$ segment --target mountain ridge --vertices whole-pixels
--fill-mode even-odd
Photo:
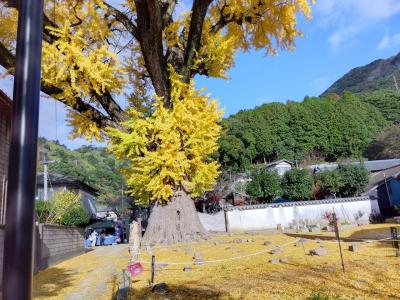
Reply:
[[[399,85],[400,85],[400,53],[385,59],[377,59],[363,66],[360,66],[352,69],[336,81],[324,92],[320,95],[323,96],[329,94],[336,94],[341,95],[346,91],[353,93],[362,93],[384,89],[395,89],[393,75],[395,76]]]

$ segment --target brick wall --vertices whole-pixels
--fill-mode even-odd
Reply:
[[[84,229],[81,228],[46,224],[40,224],[35,228],[36,235],[34,251],[35,251],[34,256],[35,260],[34,265],[34,269],[35,273],[57,263],[81,254],[85,253],[84,242]],[[0,287],[2,284],[3,263],[4,241],[4,233],[5,227],[0,225]]]
[[[10,138],[11,136],[10,132],[11,130],[11,121],[12,103],[10,99],[0,89],[0,224],[4,224],[5,191],[6,192],[5,186],[7,182],[7,178],[9,155]]]

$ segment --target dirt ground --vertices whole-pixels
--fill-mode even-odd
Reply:
[[[354,228],[341,234],[345,237],[376,240],[361,242],[359,252],[349,252],[350,241],[341,243],[346,273],[342,272],[338,243],[332,240],[323,240],[323,236],[332,236],[332,233],[322,233],[317,237],[306,234],[307,240],[303,245],[294,245],[299,238],[282,234],[250,233],[214,235],[207,241],[197,243],[167,247],[155,247],[142,252],[140,259],[145,269],[143,273],[132,280],[129,299],[358,299],[400,299],[400,260],[390,242],[376,241],[390,236],[389,225],[370,225]],[[34,279],[34,299],[113,299],[122,280],[122,269],[126,268],[129,262],[128,246],[124,245],[99,247],[96,250],[63,262],[37,274]],[[149,287],[151,254],[155,256],[157,266],[154,283],[166,283],[169,291],[164,294],[154,294]],[[322,247],[327,247],[328,252],[327,256],[311,256],[308,251]],[[195,254],[200,255],[205,263],[199,265],[193,265]],[[271,254],[270,250],[281,245],[281,253]],[[188,271],[182,271],[187,266]]]

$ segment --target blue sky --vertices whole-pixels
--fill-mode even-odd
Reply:
[[[238,53],[235,66],[230,72],[231,79],[227,81],[216,79],[196,78],[197,87],[207,87],[207,92],[220,101],[221,107],[225,109],[225,116],[235,113],[241,109],[251,108],[268,102],[293,100],[300,101],[306,96],[318,96],[335,81],[352,68],[366,64],[376,59],[390,57],[400,52],[400,0],[316,0],[317,4],[313,6],[313,19],[308,21],[301,19],[300,27],[304,34],[303,38],[297,39],[297,46],[294,52],[280,52],[274,57],[266,56],[261,52]],[[69,129],[65,124],[65,108],[59,103],[43,98],[41,102],[40,117],[40,135],[52,139],[58,139],[73,149],[88,142],[78,139],[72,141],[68,139]],[[12,90],[12,82],[8,79],[0,81],[0,87],[10,94]]]

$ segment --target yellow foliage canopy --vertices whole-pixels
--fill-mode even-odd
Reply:
[[[165,202],[179,189],[188,189],[194,196],[212,188],[218,175],[218,164],[210,159],[210,155],[218,149],[218,139],[221,129],[220,124],[222,113],[218,108],[218,102],[210,100],[208,95],[202,95],[202,91],[196,90],[193,81],[188,84],[182,82],[179,75],[170,67],[172,88],[171,97],[172,108],[164,108],[163,99],[157,97],[152,107],[154,112],[149,116],[134,110],[130,111],[130,120],[122,124],[129,131],[122,131],[112,128],[108,129],[108,134],[111,138],[111,144],[110,149],[120,158],[129,158],[131,162],[131,168],[126,170],[127,182],[131,189],[132,194],[137,195],[142,203],[149,203],[149,201]]]
[[[298,14],[310,18],[310,6],[315,0],[233,0],[193,1],[197,6],[207,5],[199,27],[191,26],[195,11],[186,11],[176,18],[175,4],[179,5],[181,1],[154,1],[54,0],[45,2],[44,12],[49,21],[46,26],[43,44],[42,86],[52,87],[53,97],[70,107],[69,122],[73,130],[73,137],[102,140],[106,136],[110,136],[110,149],[120,158],[129,158],[132,166],[126,173],[132,194],[138,197],[144,202],[154,201],[163,202],[168,200],[177,189],[188,189],[194,196],[212,188],[218,173],[218,164],[210,159],[210,155],[217,150],[217,140],[220,133],[221,112],[216,102],[194,88],[193,78],[196,74],[227,79],[237,51],[265,49],[268,54],[274,54],[279,49],[293,49],[295,38],[302,34],[297,28]],[[6,8],[0,1],[0,44],[14,54],[17,11],[13,8]],[[124,107],[113,98],[116,94],[125,96],[126,102]],[[158,5],[159,11],[152,11],[151,20],[147,12]],[[159,95],[151,97],[155,90]],[[112,128],[104,129],[111,124]]]

